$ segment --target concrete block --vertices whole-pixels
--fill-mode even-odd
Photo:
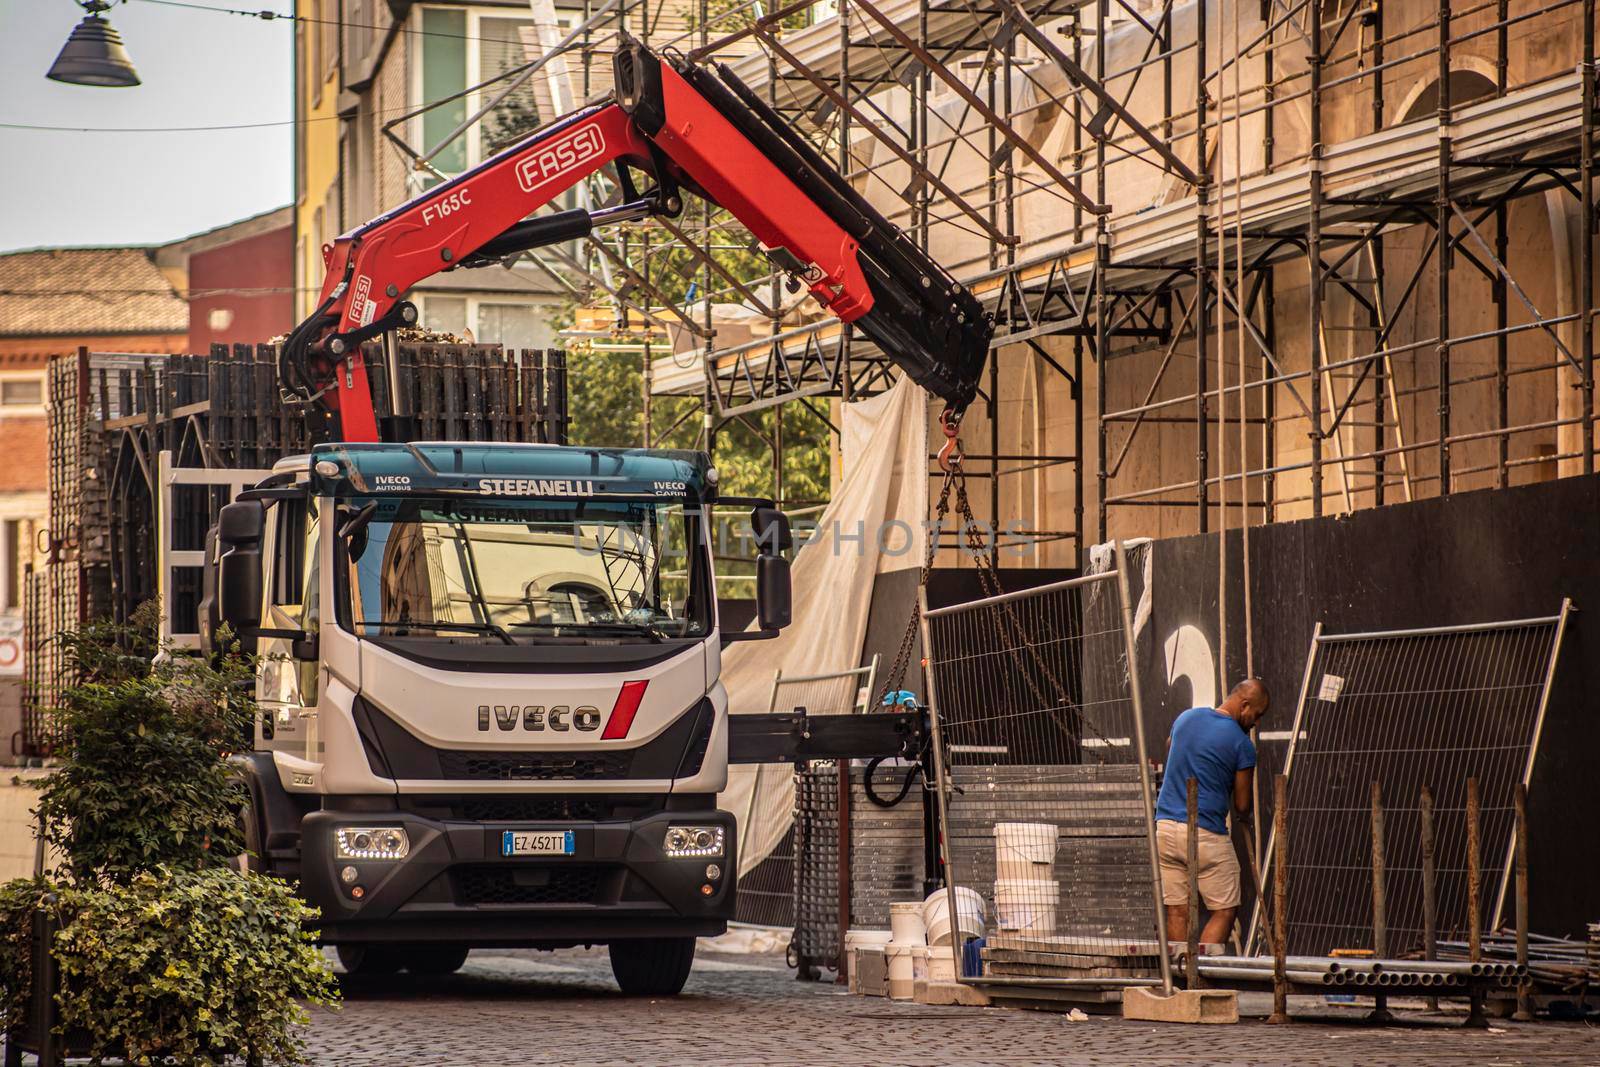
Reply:
[[[913,998],[916,1003],[941,1006],[956,1005],[963,1006],[986,1007],[990,1005],[990,998],[976,987],[955,982],[916,980]]]
[[[1122,1001],[1123,1018],[1136,1020],[1196,1024],[1225,1024],[1239,1022],[1237,992],[1230,990],[1203,989],[1197,990],[1175,990],[1171,996],[1163,996],[1159,990],[1142,987],[1132,987],[1124,990]]]

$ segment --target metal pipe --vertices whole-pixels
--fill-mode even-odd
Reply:
[[[1481,856],[1480,823],[1481,806],[1478,779],[1470,776],[1466,782],[1466,817],[1469,930],[1469,958],[1476,963],[1482,959]]]
[[[1186,926],[1188,969],[1187,973],[1188,989],[1200,988],[1201,980],[1198,964],[1200,957],[1199,946],[1200,916],[1198,884],[1198,780],[1194,777],[1189,777],[1186,782],[1186,864],[1188,913]]]
[[[1437,959],[1437,882],[1433,812],[1433,792],[1427,784],[1420,786],[1419,809],[1424,947],[1425,958],[1429,960]]]
[[[1274,927],[1274,968],[1273,1011],[1267,1022],[1283,1024],[1290,1021],[1287,1006],[1288,991],[1286,958],[1288,929],[1287,922],[1287,875],[1288,853],[1287,804],[1287,778],[1285,774],[1277,774],[1274,781],[1274,838],[1275,842],[1273,923]]]
[[[1147,860],[1152,878],[1152,899],[1154,910],[1156,941],[1162,948],[1158,955],[1163,993],[1169,996],[1173,993],[1170,952],[1166,950],[1165,914],[1159,876],[1159,861],[1154,831],[1154,800],[1150,778],[1150,766],[1144,734],[1144,720],[1138,671],[1133,668],[1137,662],[1132,613],[1126,572],[1127,558],[1125,547],[1119,538],[1115,547],[1116,568],[1115,577],[1120,600],[1126,661],[1129,666],[1129,688],[1133,721],[1132,726],[1140,772],[1141,798],[1144,810],[1144,825],[1147,829]],[[955,916],[955,902],[952,896],[950,915]],[[1105,359],[1103,352],[1100,357],[1102,364]]]
[[[1298,736],[1302,723],[1311,680],[1318,657],[1318,646],[1322,639],[1322,623],[1319,619],[1314,626],[1302,679],[1302,684],[1290,729],[1290,737]],[[1274,786],[1275,807],[1272,832],[1268,842],[1267,856],[1262,857],[1262,863],[1272,862],[1274,869],[1274,895],[1276,900],[1278,869],[1282,866],[1277,857],[1277,843],[1281,806],[1277,798],[1286,795],[1286,781],[1281,786],[1275,779]],[[1256,934],[1263,909],[1259,898],[1253,910],[1250,931],[1245,942],[1248,951],[1257,945]],[[1294,752],[1292,745],[1285,759],[1282,778],[1292,771]],[[1269,920],[1272,924],[1272,929],[1276,929],[1277,917],[1275,903],[1274,915],[1266,917],[1260,926],[1266,926]],[[1265,868],[1257,884],[1265,881]]]
[[[1244,968],[1221,967],[1207,964],[1200,967],[1200,972],[1207,980],[1240,981],[1267,983],[1275,980],[1270,968],[1260,970]],[[1306,985],[1336,986],[1344,984],[1338,980],[1339,976],[1324,972],[1292,970],[1286,973],[1287,980],[1292,983]]]

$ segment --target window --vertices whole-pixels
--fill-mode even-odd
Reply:
[[[499,344],[510,350],[550,348],[557,341],[552,321],[555,311],[554,305],[535,302],[515,302],[500,298],[441,295],[427,293],[415,295],[419,304],[420,324],[430,330],[453,334],[480,344]]]
[[[463,338],[467,336],[467,310],[468,300],[464,297],[448,297],[429,294],[423,298],[420,313],[420,324],[434,331],[452,334]]]
[[[22,521],[8,518],[0,529],[0,552],[4,552],[3,573],[4,588],[0,592],[0,610],[15,612],[21,608],[21,583],[20,562],[23,545]]]
[[[317,526],[315,503],[308,505],[286,500],[278,506],[276,533],[278,546],[274,548],[272,603],[286,614],[304,624],[314,622],[316,614],[317,562],[316,558]]]
[[[430,9],[422,11],[422,102],[440,100],[465,88],[468,83],[466,24],[466,12],[457,10]],[[422,136],[419,148],[424,152],[430,152],[467,117],[467,98],[460,98],[428,110],[422,117]],[[467,167],[466,140],[458,138],[433,158],[434,166],[445,173],[457,173]]]
[[[442,99],[529,62],[538,51],[533,19],[470,8],[423,8],[421,14],[421,59],[419,84],[414,83],[419,105]],[[549,83],[538,74],[527,80],[483,118],[432,159],[441,172],[452,175],[490,156],[494,151],[558,116],[544,113],[557,109],[549,100]],[[506,81],[432,109],[422,115],[419,142],[423,152],[431,151],[467,118],[505,89]],[[581,65],[570,66],[574,97],[583,97]],[[563,35],[575,25],[570,12],[558,15],[558,31]]]
[[[0,379],[0,408],[42,408],[44,401],[44,382],[42,377],[14,377]]]
[[[509,349],[541,348],[548,344],[550,336],[548,324],[540,314],[541,309],[533,305],[523,304],[479,303],[477,311],[477,324],[474,336],[482,343],[498,343]]]
[[[365,538],[349,542],[339,601],[340,619],[362,636],[403,636],[423,640],[537,643],[544,636],[644,641],[704,635],[710,628],[708,585],[698,512],[675,500],[459,499],[410,496],[393,500],[350,499],[339,504],[355,513],[368,505],[379,509],[365,528]]]

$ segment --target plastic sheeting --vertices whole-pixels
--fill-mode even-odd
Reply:
[[[793,612],[791,625],[775,640],[732,644],[722,655],[722,678],[733,714],[769,712],[775,672],[791,677],[845,670],[859,666],[876,574],[921,566],[926,550],[924,523],[928,508],[926,393],[904,377],[897,385],[876,397],[843,406],[841,430],[842,480],[810,539],[797,553],[792,570]],[[730,768],[728,788],[720,795],[720,806],[738,817],[739,874],[748,873],[780,844],[793,821],[794,776],[786,766],[737,765]]]

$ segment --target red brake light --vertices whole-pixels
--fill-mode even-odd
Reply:
[[[601,737],[606,740],[622,739],[627,736],[647,686],[648,681],[631,681],[623,683]]]

